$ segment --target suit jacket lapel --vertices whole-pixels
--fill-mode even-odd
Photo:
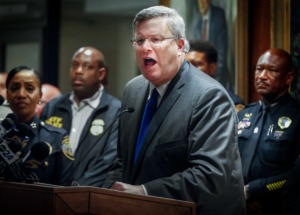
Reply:
[[[129,149],[131,149],[129,157],[131,163],[133,164],[133,161],[135,152],[135,148],[140,128],[141,121],[142,119],[145,106],[149,93],[149,81],[145,79],[142,80],[144,81],[141,81],[139,86],[136,89],[138,93],[135,94],[134,102],[133,106],[135,110],[135,113],[133,119],[132,118],[133,125],[135,125],[136,126],[131,129],[135,129],[134,130],[131,141],[127,144],[131,144],[129,145]],[[139,123],[134,123],[134,122],[138,122]]]
[[[162,99],[158,109],[153,118],[151,122],[148,130],[138,158],[134,167],[133,172],[132,179],[134,179],[134,177],[138,172],[139,166],[142,162],[143,158],[144,157],[148,147],[152,144],[152,140],[155,135],[158,131],[163,121],[181,94],[180,89],[185,83],[184,79],[186,72],[187,63],[184,63],[180,70],[173,80],[171,81],[163,98]],[[134,157],[132,153],[131,158]],[[134,149],[135,151],[135,147],[133,147]]]

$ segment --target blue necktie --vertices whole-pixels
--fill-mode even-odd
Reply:
[[[155,87],[152,92],[151,96],[146,105],[144,112],[139,134],[136,146],[134,161],[138,160],[137,159],[143,143],[148,129],[151,121],[155,112],[156,112],[157,106],[157,99],[159,95]]]

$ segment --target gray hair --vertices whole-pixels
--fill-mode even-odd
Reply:
[[[184,47],[183,51],[188,53],[190,47],[185,34],[185,24],[183,19],[175,9],[166,7],[164,6],[154,6],[142,10],[136,15],[133,21],[132,28],[133,26],[133,35],[135,34],[137,25],[141,22],[154,18],[159,17],[163,17],[161,18],[167,19],[167,24],[171,32],[176,39],[178,39],[183,38],[185,42],[184,43]]]

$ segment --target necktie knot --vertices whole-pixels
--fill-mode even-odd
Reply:
[[[262,110],[265,112],[270,110],[270,105],[263,103],[262,106]]]
[[[159,94],[156,88],[155,87],[152,91],[150,98],[147,103],[147,106],[151,101],[155,107],[156,109],[157,105],[157,101]]]

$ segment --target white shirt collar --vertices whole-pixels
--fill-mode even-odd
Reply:
[[[102,84],[101,84],[99,89],[92,97],[85,99],[81,100],[78,106],[79,107],[85,104],[87,104],[94,108],[95,108],[99,105],[101,97],[103,93],[104,88]],[[72,91],[69,98],[72,103],[77,105],[76,101],[75,100],[75,96],[74,91]]]

